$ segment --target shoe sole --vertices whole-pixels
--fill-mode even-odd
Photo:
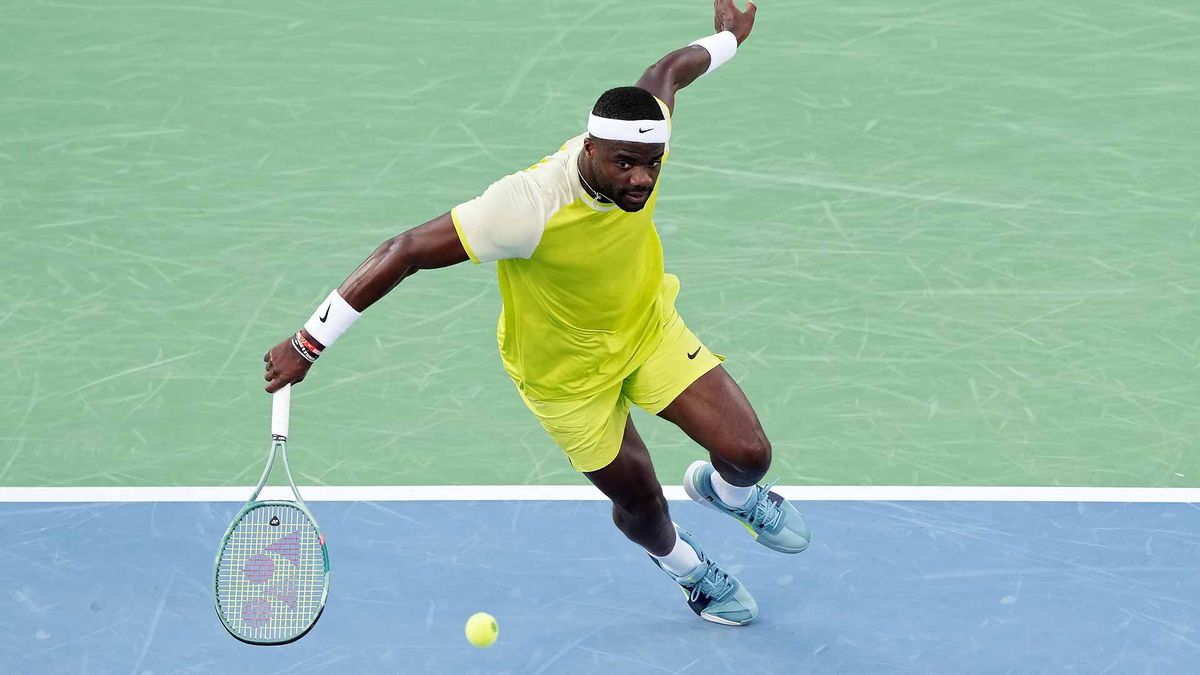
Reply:
[[[721,625],[732,626],[743,626],[753,621],[753,618],[744,622],[736,622],[709,614],[702,613],[698,616],[707,621]]]
[[[702,505],[722,513],[724,512],[704,496],[699,493],[695,487],[695,482],[694,478],[697,472],[705,467],[709,463],[699,460],[689,465],[685,472],[683,486],[687,495],[694,501]]]
[[[761,545],[775,551],[787,554],[796,554],[804,551],[808,548],[795,549],[784,548],[772,545],[761,539],[758,532],[755,532],[751,526],[716,505],[696,490],[694,475],[708,463],[699,459],[688,466],[685,472],[683,484],[685,492],[693,501],[727,516],[732,517]]]

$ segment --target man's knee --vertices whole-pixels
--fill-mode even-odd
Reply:
[[[623,495],[613,500],[614,508],[622,515],[641,520],[653,518],[667,512],[668,508],[663,492],[659,489],[633,492]]]
[[[771,443],[763,433],[757,433],[741,437],[732,442],[721,453],[721,459],[749,480],[756,481],[767,473],[771,463],[772,453]]]

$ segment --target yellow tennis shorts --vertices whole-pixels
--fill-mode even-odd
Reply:
[[[646,362],[622,381],[605,390],[584,399],[565,401],[532,401],[521,392],[522,399],[553,439],[566,453],[573,467],[580,472],[596,471],[612,463],[619,451],[631,404],[635,404],[654,415],[666,407],[693,382],[723,361],[724,357],[710,351],[687,327],[674,307],[674,294],[679,291],[676,281],[673,294],[668,298],[670,310],[665,321],[661,343]]]

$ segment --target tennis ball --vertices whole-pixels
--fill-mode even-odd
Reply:
[[[479,612],[472,615],[468,620],[465,627],[465,633],[468,641],[473,645],[480,648],[488,647],[495,642],[498,636],[498,625],[495,618],[487,613]]]

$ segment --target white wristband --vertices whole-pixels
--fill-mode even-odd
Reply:
[[[311,336],[325,348],[332,346],[337,340],[357,319],[361,317],[361,313],[353,309],[340,295],[335,289],[317,309],[309,320],[305,323],[304,328]]]
[[[701,76],[707,75],[734,57],[738,46],[737,39],[731,31],[724,31],[697,40],[689,44],[703,47],[710,53],[710,63],[706,71]]]

